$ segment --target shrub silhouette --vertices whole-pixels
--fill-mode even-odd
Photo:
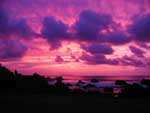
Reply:
[[[128,85],[126,81],[122,80],[116,80],[115,83],[117,85],[125,86]]]
[[[142,85],[147,85],[145,86],[150,87],[150,80],[143,79],[141,82]]]
[[[100,81],[97,79],[91,79],[91,82],[94,83],[98,83]]]
[[[69,90],[68,86],[63,83],[63,77],[59,76],[61,77],[56,77],[56,81],[55,86],[56,92],[63,93],[65,93],[69,91]]]

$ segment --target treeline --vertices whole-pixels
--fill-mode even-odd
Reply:
[[[61,77],[57,77],[56,79],[56,83],[53,85],[49,85],[49,81],[51,81],[51,78],[45,78],[45,77],[40,75],[36,73],[30,76],[23,75],[17,72],[18,71],[12,72],[4,66],[0,65],[0,92],[3,93],[34,93],[63,93],[68,91],[70,89],[62,82],[63,78]]]
[[[139,83],[128,84],[126,81],[122,80],[118,80],[114,83],[117,85],[121,86],[122,90],[120,94],[118,95],[121,97],[150,97],[150,80],[146,79],[142,79],[144,80],[140,80],[142,81]]]

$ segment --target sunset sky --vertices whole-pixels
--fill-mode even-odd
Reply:
[[[150,0],[0,0],[0,63],[12,70],[17,70],[22,73],[27,74],[31,74],[35,72],[45,75],[91,75],[114,75],[118,76],[125,75],[150,75]]]

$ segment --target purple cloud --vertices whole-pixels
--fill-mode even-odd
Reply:
[[[97,44],[84,45],[80,45],[82,46],[80,47],[88,52],[90,52],[92,54],[112,54],[113,52],[113,50],[110,45],[103,44],[99,44],[95,43]]]
[[[123,56],[122,58],[109,59],[107,58],[103,55],[95,54],[97,55],[89,55],[85,53],[84,52],[80,58],[80,60],[84,61],[86,64],[93,65],[105,64],[112,65],[117,65],[130,66],[141,67],[145,67],[145,64],[140,60],[135,59],[127,56]]]
[[[80,56],[80,60],[82,60],[86,62],[88,64],[96,65],[101,64],[105,64],[114,65],[118,65],[118,61],[114,59],[108,59],[103,55],[90,55],[83,53],[81,57]]]
[[[130,26],[128,31],[130,32],[128,33],[131,33],[135,39],[135,40],[147,42],[148,41],[150,41],[150,14],[146,14],[141,16],[134,19],[136,20],[133,20],[133,24]]]
[[[149,50],[150,49],[150,45],[148,45],[145,43],[136,43],[141,47]]]
[[[111,16],[107,14],[98,13],[88,10],[85,11],[81,12],[81,13],[78,20],[76,22],[74,26],[76,33],[77,31],[77,36],[73,36],[78,38],[77,40],[81,41],[92,42],[90,43],[95,42],[99,41],[99,42],[103,43],[105,42],[110,43],[114,45],[122,45],[128,43],[132,40],[125,32],[118,31],[118,29],[121,27],[118,25],[113,21]],[[111,26],[114,31],[112,32],[108,31],[110,30],[107,28]],[[108,32],[104,33],[102,32],[102,30],[106,30]]]
[[[45,17],[43,22],[43,26],[41,31],[41,35],[42,37],[47,39],[51,46],[51,49],[58,49],[61,45],[61,41],[67,39],[68,37],[68,32],[67,34],[68,27],[67,25],[60,21],[56,21],[53,17]]]
[[[124,57],[120,59],[121,66],[122,65],[128,66],[128,65],[132,66],[141,67],[145,67],[145,64],[140,60],[135,59],[127,56],[124,56]]]
[[[122,45],[130,42],[131,40],[132,39],[125,34],[126,33],[120,32],[111,32],[109,33],[105,36],[103,37],[105,38],[104,41],[107,42],[108,42],[114,45]]]
[[[32,30],[28,24],[27,23],[25,19],[20,19],[15,21],[14,21],[11,27],[12,31],[12,33],[13,33],[27,39],[30,37],[38,35],[33,31]]]
[[[142,50],[136,47],[132,46],[129,47],[132,52],[133,53],[137,56],[140,57],[144,57],[144,55],[142,54],[146,53]]]
[[[0,48],[0,52],[1,50],[0,55],[0,60],[5,60],[19,58],[23,57],[27,50],[27,47],[20,42],[21,41],[15,40],[10,39],[8,40],[0,40],[0,46],[1,44]]]
[[[109,26],[108,25],[112,23],[112,19],[110,15],[104,14],[100,14],[93,11],[88,10],[86,11],[81,12],[81,13],[78,20],[76,21],[75,25],[75,29],[77,33],[77,36],[76,37],[80,38],[77,40],[86,41],[94,41],[98,40],[99,36],[100,36],[99,32],[101,31],[99,30],[105,29]]]
[[[16,18],[12,19],[10,18],[8,12],[2,8],[0,8],[0,34],[3,35],[7,35],[7,36],[11,35],[15,35],[20,36],[24,38],[27,38],[35,35],[35,34],[29,26],[26,21],[27,20],[20,18],[22,19],[14,19]]]

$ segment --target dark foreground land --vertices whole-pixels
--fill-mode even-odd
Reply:
[[[150,98],[120,98],[106,97],[99,96],[101,97],[95,96],[81,96],[73,95],[75,96],[63,95],[57,95],[37,94],[39,95],[33,94],[25,94],[27,95],[21,94],[6,94],[0,96],[0,113],[51,113],[56,112],[63,113],[61,112],[68,113],[72,112],[76,113],[80,112],[81,113],[95,113],[93,112],[102,113],[131,113],[136,112],[145,113],[150,113],[150,106],[149,108],[150,102]]]
[[[54,84],[50,85],[48,81],[53,81],[52,79],[41,76],[36,73],[30,76],[26,76],[21,74],[16,71],[12,72],[8,69],[0,65],[0,113],[51,113],[55,112],[56,113],[68,113],[72,112],[77,113],[96,113],[94,112],[101,113],[131,113],[135,112],[146,113],[150,113],[150,80],[142,80],[140,85],[136,83],[132,84],[129,84],[125,81],[116,81],[115,85],[119,85],[122,91],[113,92],[116,91],[112,88],[105,88],[101,91],[102,90],[92,84],[86,84],[81,80],[74,86],[70,84],[63,84],[63,77],[57,77]],[[90,82],[99,82],[94,79]],[[70,87],[74,88],[76,89],[71,89]],[[77,90],[75,87],[78,87]]]

